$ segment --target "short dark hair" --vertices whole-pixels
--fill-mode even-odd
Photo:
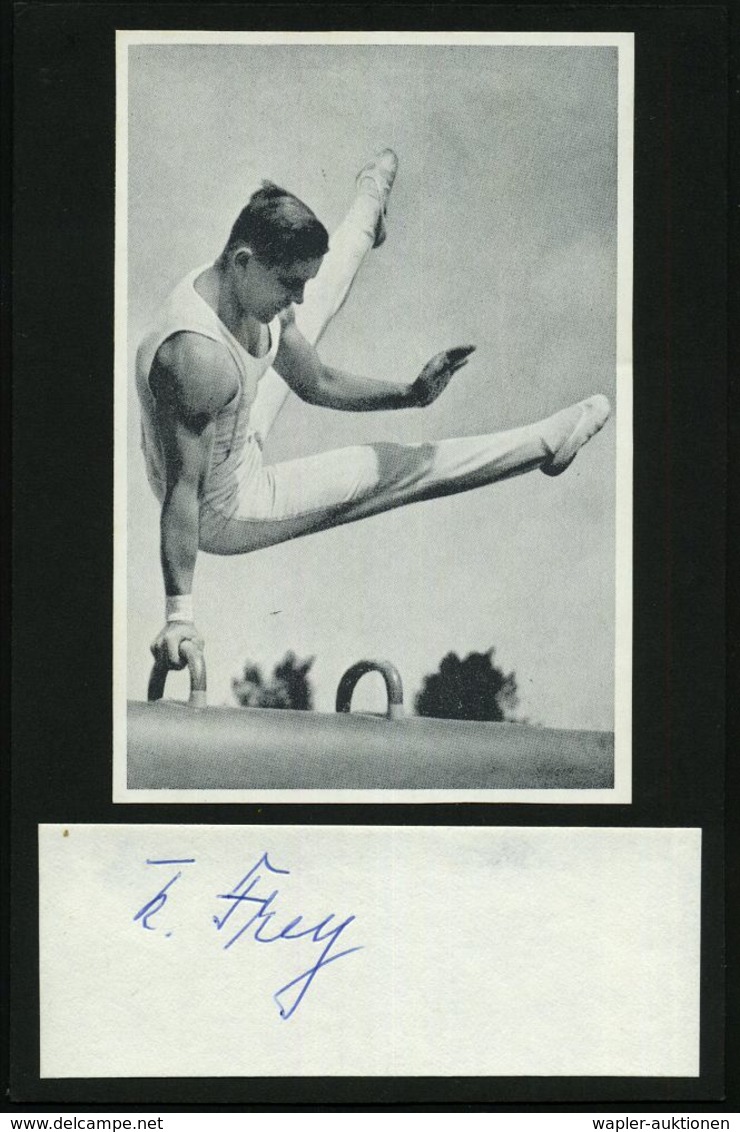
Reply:
[[[308,207],[292,194],[269,181],[263,181],[261,188],[254,193],[235,221],[223,254],[241,245],[248,245],[259,259],[271,266],[287,264],[321,257],[328,251],[329,241],[327,230]]]

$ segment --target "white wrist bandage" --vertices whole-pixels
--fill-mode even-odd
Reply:
[[[191,593],[186,595],[168,595],[166,598],[166,622],[177,621],[193,622],[194,618],[193,611],[193,602]]]

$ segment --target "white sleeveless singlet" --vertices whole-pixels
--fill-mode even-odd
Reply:
[[[240,388],[232,400],[215,417],[215,439],[210,463],[200,501],[229,518],[237,510],[239,485],[247,452],[249,433],[249,416],[259,380],[271,366],[278,348],[281,322],[278,317],[269,324],[270,346],[266,356],[257,359],[248,353],[195,288],[195,280],[212,265],[208,264],[193,270],[175,287],[147,331],[138,348],[136,359],[136,385],[141,408],[141,444],[145,460],[148,481],[157,498],[162,502],[166,489],[166,473],[164,452],[156,421],[156,402],[149,384],[151,368],[160,346],[172,335],[182,331],[197,333],[223,344],[234,359],[240,376]]]

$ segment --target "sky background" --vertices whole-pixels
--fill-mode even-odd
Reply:
[[[594,392],[606,393],[614,405],[616,360],[617,50],[613,47],[460,46],[152,45],[129,48],[128,385],[128,699],[144,699],[151,660],[148,646],[164,621],[157,503],[146,484],[132,362],[148,316],[187,271],[218,256],[237,213],[264,176],[301,196],[331,231],[351,202],[356,172],[374,151],[388,144],[399,153],[400,167],[390,204],[387,242],[367,257],[347,302],[322,339],[319,350],[327,362],[365,375],[411,382],[431,355],[450,345],[475,342],[478,351],[437,403],[424,411],[353,414],[308,407],[292,395],[271,434],[265,457],[274,461],[357,443],[387,440],[407,443],[499,431],[535,420]],[[316,659],[311,673],[318,710],[333,711],[336,686],[346,667],[364,657],[391,659],[402,675],[407,705],[445,653],[495,650],[495,662],[518,679],[519,718],[554,727],[614,728],[615,418],[561,477],[553,480],[536,472],[473,492],[424,503],[240,557],[199,556],[194,587],[197,624],[206,641],[210,704],[232,703],[231,682],[248,658],[269,671],[288,649]],[[380,711],[385,703],[380,677],[367,676],[355,694],[354,706]],[[172,674],[167,694],[186,696],[186,674]]]

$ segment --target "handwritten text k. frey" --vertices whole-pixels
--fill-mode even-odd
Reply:
[[[333,912],[308,927],[303,914],[296,915],[280,928],[277,923],[278,912],[276,902],[280,894],[278,888],[261,892],[259,888],[269,877],[290,875],[290,871],[273,866],[266,851],[229,892],[216,894],[218,899],[229,903],[222,915],[212,916],[216,930],[228,937],[223,945],[224,950],[230,950],[243,936],[262,944],[273,944],[303,939],[324,946],[315,962],[276,991],[273,996],[282,1018],[286,1021],[294,1014],[319,971],[339,959],[361,949],[357,946],[334,951],[342,934],[356,918],[353,914],[339,921]],[[145,930],[156,930],[151,922],[166,904],[173,887],[182,875],[182,869],[178,871],[133,917]],[[147,865],[166,865],[195,864],[195,858],[147,859]]]

